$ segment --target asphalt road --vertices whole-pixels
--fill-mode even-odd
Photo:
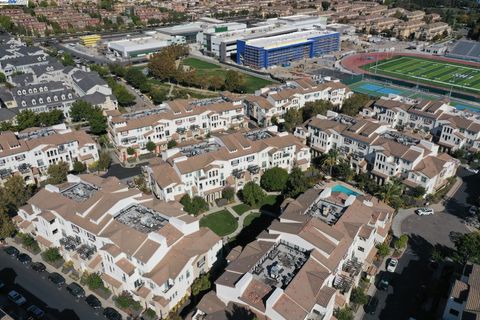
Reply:
[[[37,306],[46,312],[46,318],[54,320],[96,320],[105,319],[100,311],[95,311],[88,306],[83,300],[77,300],[68,293],[65,288],[56,288],[47,278],[48,272],[39,273],[20,263],[16,259],[11,257],[4,253],[2,248],[0,252],[0,278],[6,285],[0,293],[0,305],[9,311],[13,311],[17,316],[18,319],[22,319],[25,314],[23,310],[33,304]],[[7,293],[13,289],[24,295],[28,302],[20,308],[16,306],[7,299]]]
[[[448,252],[453,249],[453,244],[450,238],[450,232],[469,232],[462,220],[468,211],[469,205],[480,195],[480,175],[476,175],[460,168],[458,174],[464,182],[447,203],[444,212],[437,212],[431,216],[418,216],[413,213],[402,222],[401,231],[409,235],[409,244],[407,249],[400,259],[392,281],[392,285],[388,291],[377,291],[375,295],[379,300],[376,315],[364,315],[363,320],[383,319],[388,320],[406,320],[411,317],[417,320],[424,320],[437,319],[443,306],[440,300],[441,295],[438,288],[448,286],[449,277],[440,276],[441,269],[431,269],[430,259],[433,248]],[[447,268],[442,271],[448,273]]]
[[[118,164],[115,164],[111,165],[107,173],[102,177],[108,177],[112,176],[116,177],[121,180],[124,180],[132,178],[141,174],[142,173],[141,168],[143,164],[139,164],[134,167],[130,168],[126,168],[117,163]]]

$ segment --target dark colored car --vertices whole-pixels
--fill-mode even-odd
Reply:
[[[48,277],[49,280],[58,287],[60,287],[64,285],[65,283],[65,278],[58,273],[56,272],[52,272]]]
[[[9,247],[4,248],[4,252],[11,256],[15,257],[19,254],[19,250],[16,248],[12,246],[7,246]]]
[[[44,272],[46,270],[46,266],[43,263],[39,262],[33,262],[31,265],[32,270],[39,272]]]
[[[103,306],[102,305],[100,301],[95,295],[91,294],[87,296],[85,300],[86,302],[91,308],[95,309],[99,309]]]
[[[379,301],[376,297],[372,296],[374,297],[370,297],[368,302],[364,307],[364,311],[369,314],[374,315],[378,306]]]
[[[391,277],[386,273],[384,273],[380,279],[377,285],[377,288],[380,290],[386,291],[391,284]]]
[[[21,253],[17,255],[17,258],[19,262],[23,264],[27,264],[31,263],[32,259],[31,258],[28,254],[22,253]]]
[[[85,292],[83,288],[78,284],[74,282],[70,284],[66,287],[66,288],[69,293],[76,298],[82,298],[85,296]]]
[[[108,320],[122,320],[122,317],[115,309],[108,307],[104,309],[103,314]]]
[[[45,314],[45,312],[41,309],[38,307],[34,305],[31,305],[27,310],[29,315],[30,315],[35,319],[42,319]]]

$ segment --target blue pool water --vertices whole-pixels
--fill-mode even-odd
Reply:
[[[365,83],[360,86],[360,88],[365,90],[372,91],[388,95],[389,94],[400,94],[403,93],[399,90],[391,88],[384,87],[379,85],[369,83]]]
[[[345,194],[349,196],[352,195],[356,196],[360,194],[342,185],[336,185],[332,187],[332,192],[340,192]]]
[[[473,107],[461,104],[455,103],[452,104],[456,107],[454,108],[456,108],[460,110],[464,110],[466,109],[470,111],[476,112],[480,112],[480,109],[478,108]]]

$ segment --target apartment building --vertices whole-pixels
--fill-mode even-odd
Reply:
[[[199,219],[185,213],[179,203],[166,203],[141,193],[138,189],[129,188],[114,177],[103,178],[90,174],[77,176],[69,175],[68,182],[56,186],[48,185],[31,198],[25,206],[21,207],[15,220],[21,231],[33,235],[42,248],[57,247],[66,261],[72,261],[76,270],[99,273],[105,284],[116,296],[125,291],[130,293],[144,307],[154,309],[160,318],[165,318],[170,310],[189,292],[191,284],[200,275],[208,271],[216,261],[218,252],[222,246],[222,240],[208,229],[199,227]]]
[[[477,319],[480,312],[480,308],[478,304],[478,299],[480,295],[479,289],[480,279],[480,266],[477,264],[468,262],[465,267],[459,279],[455,280],[450,290],[449,296],[443,315],[442,320],[460,320]]]
[[[478,116],[461,114],[456,115],[446,114],[439,118],[439,122],[441,126],[441,130],[439,133],[439,138],[438,143],[443,151],[448,152],[452,152],[459,149],[463,149],[474,153],[480,151],[480,120]]]
[[[444,185],[450,177],[454,176],[459,165],[458,161],[446,154],[439,153],[439,147],[432,142],[425,140],[417,134],[411,133],[407,131],[399,132],[386,123],[359,118],[355,118],[331,112],[326,117],[318,116],[307,121],[304,126],[296,129],[295,135],[307,140],[315,156],[334,150],[338,151],[340,155],[348,159],[353,169],[357,172],[370,172],[371,177],[379,184],[383,184],[394,178],[400,179],[409,187],[423,186],[427,194],[434,192]]]
[[[268,128],[254,131],[219,134],[201,143],[167,150],[162,153],[162,162],[155,161],[149,166],[144,167],[149,185],[154,194],[161,199],[168,201],[179,200],[183,195],[200,196],[210,203],[222,197],[222,190],[227,186],[239,191],[248,181],[260,182],[260,178],[265,170],[275,167],[280,167],[290,171],[295,165],[305,171],[310,165],[310,149],[291,134],[276,132],[276,127]]]
[[[394,210],[374,197],[365,195],[351,186],[343,183],[332,182],[307,191],[296,199],[286,199],[282,205],[282,212],[278,221],[274,221],[267,231],[260,234],[255,241],[242,248],[234,248],[228,257],[230,261],[224,272],[216,281],[216,299],[206,298],[224,306],[223,315],[232,304],[249,309],[260,318],[276,320],[335,319],[333,313],[335,309],[344,307],[350,298],[351,289],[358,284],[362,271],[371,274],[373,269],[372,264],[376,252],[375,245],[384,242],[390,228]],[[208,304],[201,301],[193,319],[197,319],[214,314],[222,314],[221,310],[210,308]]]
[[[452,29],[447,23],[443,22],[437,22],[429,24],[428,24],[422,27],[418,33],[417,31],[416,38],[417,38],[421,40],[428,41],[430,41],[438,37],[444,37],[445,35],[449,35],[452,33]]]
[[[278,119],[282,119],[286,112],[292,108],[297,109],[303,108],[307,102],[313,102],[322,100],[331,102],[335,106],[340,108],[345,99],[349,98],[353,93],[349,88],[338,81],[330,81],[318,83],[308,78],[292,81],[288,81],[283,85],[266,87],[259,90],[253,95],[245,97],[244,101],[245,111],[248,116],[256,120],[256,122],[264,126],[268,126],[272,125],[272,116]]]
[[[401,39],[407,39],[414,38],[416,33],[424,26],[426,25],[425,21],[421,19],[419,20],[415,20],[403,22],[399,22],[393,29],[396,36]]]
[[[94,161],[98,160],[98,152],[97,145],[89,135],[83,131],[73,131],[67,128],[63,123],[52,127],[42,128],[32,128],[18,133],[8,132],[2,132],[0,135],[0,179],[3,180],[12,175],[21,175],[27,184],[35,184],[48,178],[47,170],[50,165],[63,161],[69,165],[71,171],[76,160],[85,164],[89,164]]]
[[[405,13],[405,17],[410,21],[421,20],[425,17],[426,13],[425,12],[420,10],[415,10],[417,11],[410,11],[412,12],[406,11]]]
[[[146,145],[148,141],[153,141],[157,146],[156,153],[166,149],[169,141],[182,142],[204,137],[210,133],[224,131],[233,128],[242,128],[247,125],[244,117],[243,104],[239,101],[230,102],[222,98],[214,98],[198,100],[176,100],[167,102],[157,108],[126,114],[108,115],[108,133],[116,148],[119,157],[122,161],[127,160],[128,156],[126,150],[130,147],[135,149],[138,155],[147,153]]]

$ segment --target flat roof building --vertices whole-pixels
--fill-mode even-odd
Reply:
[[[312,58],[340,50],[340,34],[336,32],[321,30],[312,30],[308,31],[301,31],[279,36],[259,38],[252,40],[237,40],[237,63],[259,69],[266,68],[276,65],[286,64],[295,61],[307,58]]]
[[[108,50],[114,53],[117,57],[130,58],[149,55],[156,53],[165,47],[175,44],[183,44],[187,42],[184,36],[172,36],[159,33],[154,33],[156,34],[135,38],[128,38],[115,41],[111,41],[107,43]]]

